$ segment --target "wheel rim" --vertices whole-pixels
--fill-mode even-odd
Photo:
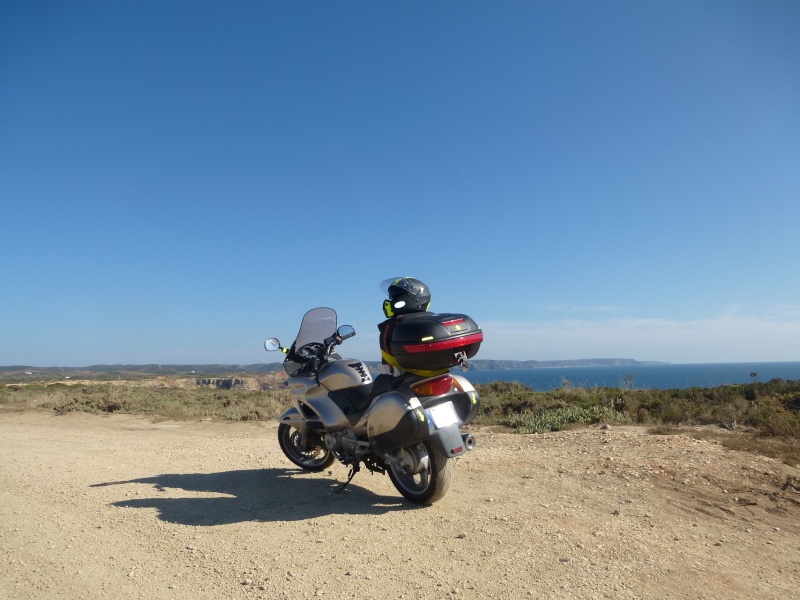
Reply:
[[[328,459],[329,451],[326,449],[317,441],[316,445],[306,450],[302,449],[302,435],[297,429],[291,428],[285,435],[286,449],[292,454],[296,461],[310,467],[316,467],[324,465]],[[317,440],[311,439],[312,443]]]
[[[428,488],[431,482],[430,468],[431,468],[430,456],[426,455],[425,459],[417,473],[410,473],[404,468],[391,464],[390,468],[394,476],[395,482],[411,494],[416,495],[424,493]],[[403,454],[409,453],[408,449],[402,449]],[[406,460],[409,465],[411,461]]]

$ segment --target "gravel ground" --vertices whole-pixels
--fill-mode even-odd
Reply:
[[[0,598],[264,598],[268,599],[331,598],[800,598],[800,471],[773,460],[682,436],[652,436],[637,428],[590,429],[526,436],[475,430],[479,448],[456,462],[450,493],[432,507],[418,507],[403,500],[386,477],[362,471],[341,494],[333,490],[347,475],[341,464],[319,474],[300,473],[280,453],[274,423],[158,422],[135,416],[54,415],[34,412],[0,414]]]

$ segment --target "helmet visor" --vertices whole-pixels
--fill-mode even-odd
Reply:
[[[396,278],[390,278],[383,281],[379,286],[386,296],[390,298],[389,288],[393,286],[401,289],[413,295],[421,293],[423,289],[408,277],[398,277]]]

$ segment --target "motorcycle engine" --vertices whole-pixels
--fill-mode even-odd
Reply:
[[[334,433],[326,433],[323,439],[325,447],[335,453],[350,456],[354,455],[357,449],[357,437],[354,432],[346,430]]]

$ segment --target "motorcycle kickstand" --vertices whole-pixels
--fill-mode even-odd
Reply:
[[[351,481],[355,475],[360,469],[360,465],[359,461],[354,463],[350,464],[350,469],[347,480],[340,486],[335,490],[335,493],[340,493]]]

